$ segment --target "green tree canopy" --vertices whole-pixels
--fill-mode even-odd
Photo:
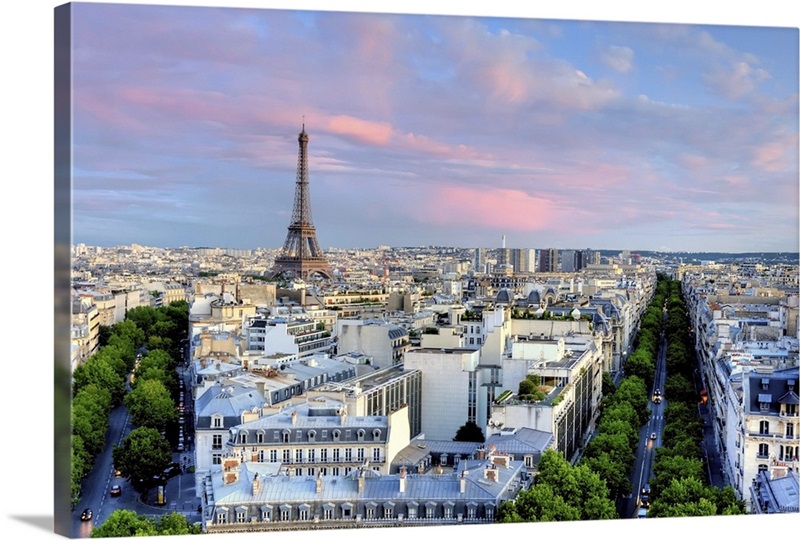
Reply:
[[[113,447],[113,457],[115,465],[122,473],[126,477],[130,479],[134,488],[141,493],[153,486],[153,477],[162,473],[172,460],[171,450],[169,444],[157,430],[146,427],[140,427],[133,430],[123,441],[121,445]]]
[[[150,536],[156,536],[158,531],[154,523],[148,518],[138,514],[134,510],[116,509],[109,515],[108,519],[100,525],[92,529],[91,538],[117,537]]]
[[[169,392],[161,381],[154,379],[138,382],[135,389],[125,397],[125,402],[132,420],[137,426],[150,427],[160,430],[164,429],[172,422],[177,420],[178,414],[175,408],[175,404]]]

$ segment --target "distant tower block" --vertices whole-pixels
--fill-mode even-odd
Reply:
[[[307,154],[308,138],[303,125],[302,130],[298,137],[299,145],[299,151],[293,212],[286,239],[280,254],[276,259],[271,273],[273,277],[281,275],[289,277],[298,277],[306,280],[316,274],[331,280],[331,271],[329,263],[318,243],[315,228],[312,222],[308,175],[308,158]]]

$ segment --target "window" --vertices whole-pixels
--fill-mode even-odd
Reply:
[[[490,520],[494,519],[493,515],[494,513],[494,507],[490,507],[492,506],[486,508],[486,518]]]
[[[524,456],[524,461],[525,467],[529,468],[533,467],[533,456],[529,455]]]
[[[257,435],[257,443],[259,444],[263,444],[264,442],[264,433],[262,432],[258,432]]]
[[[296,449],[295,452],[295,463],[302,463],[302,453],[303,453],[302,449]]]
[[[365,452],[364,448],[358,448],[357,451],[357,458],[359,462],[363,462],[365,458]]]
[[[299,511],[299,519],[304,521],[308,520],[309,516],[309,510],[304,508]]]
[[[265,451],[263,450],[259,450],[258,452],[258,456],[257,461],[263,463],[265,460]]]
[[[333,467],[332,470],[332,475],[335,476],[339,476],[340,474],[340,468],[338,467]]]
[[[384,518],[387,519],[392,519],[393,517],[393,507],[387,505],[384,509]]]
[[[416,507],[412,506],[408,506],[408,518],[411,519],[415,519],[417,511]]]
[[[217,514],[217,523],[220,524],[225,524],[227,521],[227,517],[226,513],[222,512],[221,512]]]
[[[290,433],[288,430],[283,432],[283,443],[289,443],[290,441]]]
[[[758,457],[761,458],[767,458],[769,455],[769,445],[765,443],[761,443],[758,447]]]
[[[244,523],[246,520],[246,512],[242,511],[237,511],[236,518],[237,523]]]
[[[309,442],[314,443],[315,441],[316,433],[314,430],[310,430],[307,435],[308,437]]]
[[[240,433],[239,442],[241,444],[247,444],[247,434],[246,432],[244,433]]]
[[[375,461],[380,461],[380,448],[378,447],[374,448],[373,447],[372,459]]]
[[[212,440],[212,450],[218,450],[222,448],[222,435],[220,434],[214,434]]]
[[[345,461],[347,462],[351,462],[352,460],[352,449],[350,448],[346,448],[345,451]]]
[[[274,463],[278,462],[278,451],[274,449],[271,449],[269,455],[269,459],[271,463]]]
[[[280,516],[281,521],[289,521],[291,516],[290,509],[286,508],[282,509],[281,510],[281,518]]]
[[[373,440],[376,441],[380,440],[381,431],[379,429],[375,429],[373,432]]]
[[[452,507],[448,505],[447,504],[444,508],[444,518],[447,519],[452,519]]]
[[[213,454],[212,455],[212,463],[215,465],[221,465],[221,454],[219,453],[215,453]]]
[[[341,434],[340,430],[334,430],[332,433],[333,437],[333,441],[338,442],[340,438],[340,434]]]
[[[333,451],[333,461],[336,462],[340,462],[340,449],[338,448],[334,448]]]
[[[215,428],[219,428],[223,427],[222,420],[222,418],[220,417],[214,417],[212,427]]]
[[[327,439],[327,430],[322,430],[322,433],[321,438],[323,439]]]
[[[789,438],[793,438],[794,436],[794,424],[789,423],[786,427],[786,437]]]
[[[374,506],[369,506],[369,504],[366,508],[366,518],[369,519],[374,519],[375,517],[375,510]]]
[[[426,508],[426,516],[429,520],[435,517],[435,505],[428,505]]]
[[[763,420],[765,421],[760,421],[759,426],[759,434],[769,434],[769,421]]]
[[[291,456],[290,454],[290,450],[288,449],[284,449],[283,451],[282,462],[285,463],[290,463]]]
[[[261,517],[262,521],[270,521],[271,519],[271,511],[266,509],[262,511],[262,513]]]
[[[315,463],[316,461],[316,450],[313,448],[309,449],[308,450],[308,459],[309,463]]]
[[[359,429],[361,430],[358,430],[357,435],[358,441],[360,442],[364,440],[365,432],[363,429]]]
[[[475,506],[468,506],[467,511],[467,515],[468,519],[474,519],[476,516],[476,510]]]
[[[333,509],[331,508],[325,508],[324,511],[323,516],[325,520],[329,520],[333,519]]]

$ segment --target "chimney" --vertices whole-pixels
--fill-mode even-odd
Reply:
[[[466,484],[466,475],[468,474],[466,470],[464,470],[460,475],[460,481],[459,492],[463,494],[464,492],[465,494]]]
[[[258,474],[259,473],[256,473],[252,482],[252,495],[256,496],[259,492],[260,488],[260,480]]]
[[[406,467],[402,466],[400,470],[399,483],[399,492],[401,493],[405,493],[406,481]]]
[[[323,490],[323,484],[321,475],[321,471],[319,471],[316,480],[316,492],[317,494],[321,494]]]
[[[345,422],[347,414],[346,415],[346,410],[343,406],[339,411],[340,420],[340,424],[344,426]]]
[[[364,475],[364,471],[362,468],[359,473],[358,480],[358,493],[363,495],[364,489],[365,480]]]
[[[297,419],[297,415],[296,411],[292,411],[291,417],[291,421],[292,425],[296,425]]]

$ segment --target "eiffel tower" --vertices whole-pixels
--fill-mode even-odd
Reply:
[[[282,275],[289,277],[297,277],[306,280],[315,275],[319,275],[327,279],[331,280],[331,268],[317,241],[315,228],[312,223],[308,176],[308,158],[307,154],[308,138],[303,125],[302,130],[298,137],[299,149],[293,212],[286,239],[280,254],[276,259],[271,274],[273,278]]]

